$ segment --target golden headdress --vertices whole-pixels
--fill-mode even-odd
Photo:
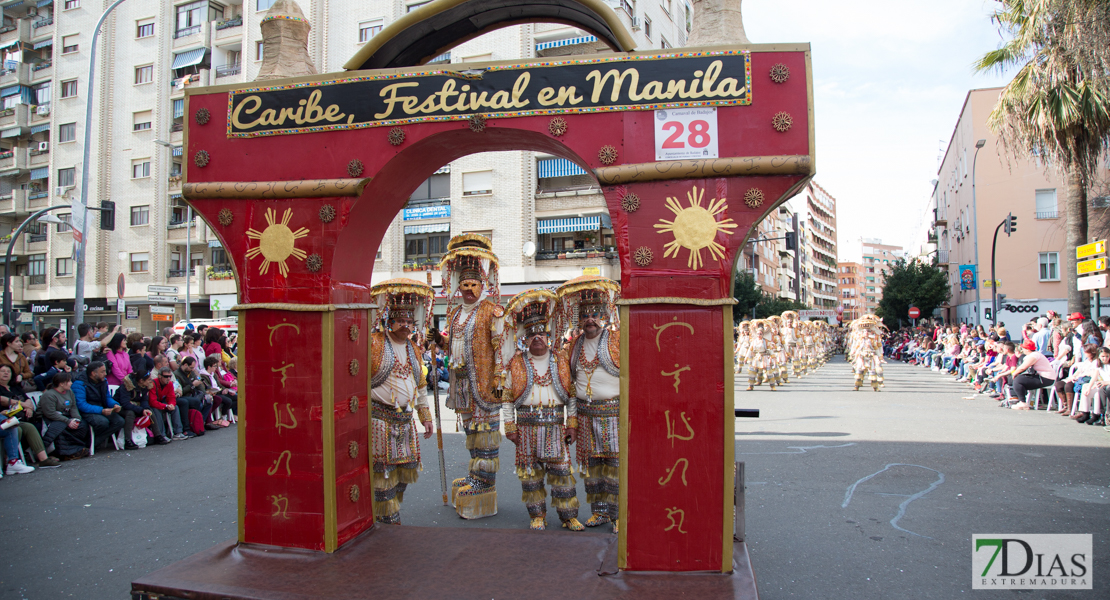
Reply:
[[[440,263],[444,293],[450,305],[462,281],[471,280],[481,281],[482,289],[498,303],[500,296],[499,281],[499,261],[492,251],[492,244],[488,237],[473,232],[454,236],[448,243],[448,248]]]
[[[376,313],[374,326],[388,332],[390,319],[399,316],[404,316],[414,319],[414,331],[423,337],[427,323],[432,311],[432,304],[434,300],[434,290],[427,284],[409,278],[398,278],[385,281],[373,286],[370,291],[373,303],[377,306],[371,310]]]
[[[601,314],[603,325],[615,330],[619,322],[619,313],[615,304],[620,296],[620,284],[611,279],[593,275],[583,275],[567,281],[556,289],[559,306],[558,320],[556,324],[557,331],[568,335],[579,328],[579,320],[582,314]]]
[[[518,294],[509,301],[506,309],[517,329],[517,339],[524,340],[537,333],[551,334],[553,318],[556,309],[557,301],[556,294],[550,290],[544,289],[533,289]]]

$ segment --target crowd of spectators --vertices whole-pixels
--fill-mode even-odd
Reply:
[[[1106,426],[1106,408],[1110,398],[1110,343],[1106,339],[1110,325],[1110,317],[1100,317],[1098,323],[1077,312],[1066,317],[1050,312],[1023,324],[1019,333],[1008,330],[1002,322],[990,327],[962,325],[957,326],[934,324],[892,332],[887,335],[884,351],[890,359],[899,360],[953,376],[957,382],[967,383],[973,392],[967,399],[985,396],[998,400],[1000,406],[1020,410],[1035,410],[1043,403],[1048,407],[1055,407],[1055,413],[1085,424]]]
[[[65,331],[50,326],[40,332],[12,333],[6,325],[0,325],[0,409],[3,473],[9,475],[33,472],[36,467],[58,467],[61,462],[83,458],[94,452],[115,447],[130,450],[188,440],[231,425],[237,418],[237,338],[221,329],[205,326],[176,335],[167,327],[161,336],[146,337],[139,333],[122,334],[120,326],[98,323],[77,326],[78,339],[71,349],[67,343]]]

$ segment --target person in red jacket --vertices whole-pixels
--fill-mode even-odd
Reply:
[[[149,393],[149,403],[157,419],[164,423],[166,414],[169,415],[173,430],[170,432],[173,440],[178,441],[187,439],[196,436],[191,432],[186,432],[187,428],[183,426],[183,422],[188,423],[188,407],[185,402],[179,402],[175,394],[172,371],[167,367],[161,367]]]

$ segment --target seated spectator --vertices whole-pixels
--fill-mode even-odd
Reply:
[[[63,460],[77,459],[88,455],[88,443],[89,431],[80,414],[72,388],[72,379],[70,373],[58,373],[40,400],[39,409],[47,428],[43,441],[48,446],[52,443],[55,447],[55,453]]]
[[[25,464],[23,460],[18,438],[18,426],[6,429],[0,429],[0,440],[2,440],[6,466],[4,474],[9,475],[28,473],[32,472],[36,469]]]
[[[151,372],[153,368],[153,361],[146,352],[147,342],[141,338],[137,340],[129,340],[129,347],[130,351],[128,357],[132,368],[132,372],[141,374]]]
[[[1098,358],[1100,349],[1094,344],[1086,344],[1068,376],[1064,380],[1065,388],[1072,391],[1076,412],[1071,418],[1085,423],[1091,418],[1091,382],[1096,376],[1100,366]]]
[[[20,445],[29,448],[39,467],[53,467],[59,464],[58,458],[48,457],[37,424],[41,421],[41,417],[36,414],[34,403],[28,399],[19,385],[12,385],[11,381],[13,373],[10,365],[0,365],[0,410],[7,411],[18,406],[23,410],[14,416],[20,421],[15,428]]]
[[[52,380],[54,375],[60,372],[70,372],[71,368],[69,367],[67,357],[64,353],[51,349],[47,354],[47,363],[51,365],[48,370],[35,376],[34,381],[38,391],[45,391],[48,383]]]
[[[150,340],[148,347],[148,357],[153,360],[157,356],[163,356],[168,347],[168,343],[164,337],[160,336],[156,336]]]
[[[206,388],[205,396],[210,398],[214,408],[220,408],[226,413],[234,415],[237,411],[237,397],[229,393],[225,387],[221,386],[219,380],[216,375],[220,360],[219,356],[213,355],[207,357],[204,362],[204,369],[199,373],[200,377]],[[216,424],[224,428],[230,424],[226,417]]]
[[[82,418],[96,435],[97,447],[106,446],[110,438],[120,431],[124,426],[124,418],[119,414],[122,409],[109,393],[105,363],[93,362],[86,368],[85,373],[79,375],[72,388]]]
[[[47,371],[51,366],[47,361],[47,354],[53,350],[64,353],[67,357],[67,360],[71,360],[69,351],[66,346],[66,336],[64,330],[52,327],[44,330],[41,340],[43,344],[43,348],[37,353],[33,363],[33,368],[35,375]],[[76,362],[72,362],[70,366],[76,366]]]
[[[1026,392],[1048,387],[1054,384],[1056,376],[1048,359],[1036,349],[1036,344],[1031,340],[1025,340],[1020,347],[1023,356],[1019,365],[1011,372],[1014,377],[1012,386],[1016,397],[1019,402],[1013,407],[1018,410],[1029,410],[1032,408],[1025,402]]]
[[[107,370],[108,374],[107,379],[109,385],[122,385],[122,379],[133,371],[130,359],[126,351],[122,346],[126,338],[122,333],[115,333],[106,345],[106,366],[110,365]]]
[[[206,387],[196,371],[196,359],[192,356],[184,356],[180,366],[174,373],[175,379],[180,386],[182,390],[177,400],[183,411],[187,402],[190,410],[195,410],[201,413],[203,423],[208,423],[213,407],[210,397],[206,396]],[[197,435],[203,435],[203,431],[198,431],[193,427],[193,432]],[[189,413],[183,413],[182,418],[183,422]]]
[[[29,365],[33,365],[38,353],[42,348],[39,342],[38,335],[35,331],[29,331],[19,335],[23,345],[23,353],[27,358]]]
[[[181,335],[175,334],[169,338],[168,348],[166,349],[165,354],[168,359],[175,362],[178,358],[183,344],[183,339]]]
[[[5,364],[12,367],[15,377],[14,382],[22,385],[25,380],[28,386],[32,386],[34,374],[29,365],[28,359],[23,353],[23,342],[19,336],[10,333],[0,338],[0,366]]]
[[[157,418],[164,421],[166,414],[170,417],[172,429],[165,434],[175,440],[183,440],[196,436],[189,430],[188,411],[191,403],[179,401],[175,390],[172,370],[166,366],[162,366],[157,370],[158,376],[152,379],[151,388],[148,395],[151,408],[154,412]]]
[[[153,384],[153,378],[150,372],[134,372],[126,377],[120,387],[116,390],[115,399],[121,408],[124,419],[125,449],[137,449],[138,447],[133,441],[132,436],[136,419],[141,416],[145,416],[151,419],[151,428],[154,434],[151,443],[157,445],[169,444],[171,440],[164,432],[165,419],[163,415],[152,410],[149,395],[149,391]]]

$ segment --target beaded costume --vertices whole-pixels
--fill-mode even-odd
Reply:
[[[595,276],[580,276],[562,285],[556,290],[560,303],[560,325],[557,330],[569,333],[569,367],[573,384],[571,393],[577,397],[578,427],[576,457],[580,474],[584,475],[584,484],[592,514],[584,525],[591,527],[613,522],[615,531],[618,526],[620,486],[619,482],[620,346],[620,332],[615,303],[619,296],[619,284],[612,280]],[[582,322],[589,318],[597,319],[600,333],[592,339],[588,338]]]
[[[768,322],[764,320],[754,320],[752,324],[752,334],[746,357],[746,362],[749,368],[748,380],[749,382],[748,391],[753,390],[755,385],[760,385],[765,378],[771,390],[775,391],[776,385],[773,351],[769,339],[770,335],[767,331]]]
[[[883,367],[882,331],[885,329],[881,321],[875,315],[865,315],[851,323],[849,329],[847,349],[848,359],[854,371],[855,390],[859,391],[865,376],[869,375],[870,383],[875,392],[884,386]]]
[[[432,287],[412,279],[393,279],[375,286],[370,290],[375,302],[376,322],[370,336],[370,385],[373,470],[373,508],[376,521],[384,523],[400,523],[400,507],[407,485],[416,482],[421,468],[420,446],[413,418],[414,406],[421,424],[430,424],[432,418],[424,390],[426,385],[420,360],[420,349],[409,338],[398,342],[392,339],[389,332],[395,318],[404,317],[414,320],[414,330],[422,334],[433,296]]]
[[[495,515],[497,511],[496,476],[499,466],[501,388],[503,384],[503,359],[501,349],[504,311],[497,302],[499,291],[497,257],[492,253],[489,239],[476,234],[465,234],[453,237],[441,263],[445,293],[450,304],[458,302],[458,306],[448,306],[446,357],[450,385],[446,405],[457,412],[466,436],[466,446],[471,456],[467,476],[453,480],[451,488],[451,500],[460,518],[473,519]],[[472,304],[467,304],[456,297],[461,284],[472,280],[481,284],[482,296]]]
[[[579,507],[565,429],[577,427],[576,398],[570,391],[573,387],[565,345],[562,351],[553,351],[550,346],[542,356],[534,356],[528,346],[535,335],[545,335],[550,341],[550,323],[556,302],[555,294],[547,290],[532,290],[515,296],[509,303],[507,309],[518,328],[517,335],[523,342],[509,364],[509,379],[510,401],[505,403],[502,411],[507,433],[519,434],[516,449],[516,472],[522,484],[522,500],[526,505],[531,521],[530,529],[545,530],[547,509],[544,477],[551,486],[552,503],[564,528],[579,532],[585,528],[577,519]]]

